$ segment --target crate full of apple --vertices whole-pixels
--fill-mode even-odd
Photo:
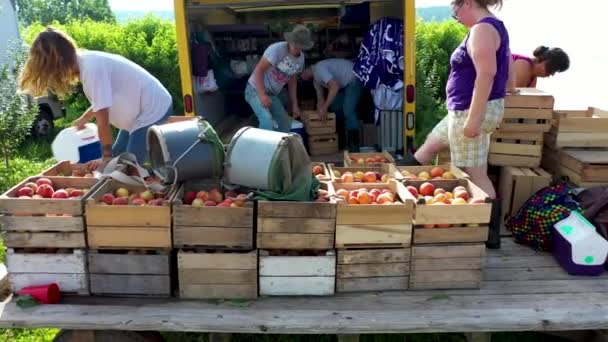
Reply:
[[[390,154],[386,152],[368,153],[351,153],[347,151],[344,151],[344,165],[347,166],[362,165],[375,166],[379,166],[383,164],[394,164],[395,162],[394,158]]]
[[[228,249],[253,249],[254,206],[247,191],[221,189],[217,181],[190,181],[182,184],[171,197],[173,205],[173,239],[174,247],[210,247]]]
[[[411,180],[420,180],[425,181],[433,179],[436,180],[442,180],[440,179],[449,180],[454,179],[469,178],[469,175],[457,167],[450,163],[433,166],[429,165],[419,166],[396,166],[397,173],[401,176],[402,179]]]
[[[50,176],[55,177],[72,177],[79,178],[83,177],[88,178],[93,178],[94,176],[87,164],[74,164],[69,161],[62,161],[53,165],[44,171],[43,171],[41,175],[46,177]]]
[[[171,248],[171,210],[169,194],[164,192],[156,193],[145,186],[137,186],[129,185],[110,179],[101,184],[86,200],[86,219],[89,248],[100,249],[126,249],[153,248],[158,249]]]
[[[361,166],[341,167],[337,167],[333,164],[329,164],[329,172],[333,181],[340,183],[386,183],[391,179],[400,179],[402,178],[393,164],[384,164],[377,166],[369,166],[365,165]]]
[[[414,203],[415,199],[405,188],[402,184],[394,180],[390,180],[387,184],[381,184],[377,183],[373,184],[333,183],[335,194],[333,201],[338,203],[336,219],[336,248],[405,247],[409,247],[411,243],[411,234],[414,211]]]
[[[3,232],[5,245],[10,248],[45,248],[49,247],[58,248],[82,248],[86,247],[84,232],[84,212],[83,205],[84,197],[101,181],[92,178],[43,177],[31,177],[18,184],[0,196],[0,222]]]
[[[481,242],[486,241],[491,213],[491,201],[485,193],[468,179],[460,179],[456,180],[443,180],[417,181],[405,180],[404,184],[407,190],[413,197],[417,198],[414,222],[415,226],[414,233],[414,244],[432,243],[473,242]]]

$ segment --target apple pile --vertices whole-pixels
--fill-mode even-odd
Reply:
[[[387,174],[382,174],[378,172],[368,171],[367,172],[357,171],[353,173],[348,171],[341,175],[337,170],[333,172],[336,177],[340,177],[342,183],[387,183],[391,177]]]
[[[82,169],[78,168],[75,168],[72,170],[71,177],[79,177],[88,178],[92,178],[95,176],[90,172],[88,172]],[[56,176],[65,176],[61,173],[60,173]]]
[[[344,189],[340,189],[336,191],[336,195],[341,198],[337,203],[344,204],[361,205],[365,204],[372,205],[386,205],[401,204],[392,191],[388,189],[378,190],[380,189],[374,189],[370,190],[363,188],[351,191]]]
[[[406,170],[401,171],[402,176],[406,179],[411,180],[424,180],[424,181],[432,179],[439,180],[443,179],[444,180],[452,180],[457,178],[451,171],[446,171],[440,167],[434,167],[429,172],[425,171],[421,172],[417,175],[415,175]]]
[[[220,190],[216,188],[209,190],[210,191],[202,190],[197,192],[193,191],[189,191],[184,194],[183,203],[187,205],[198,207],[244,207],[248,200],[248,195],[244,193],[240,193],[236,191],[228,191],[222,194]]]
[[[377,156],[373,156],[365,158],[350,157],[352,163],[357,164],[371,164],[388,163],[390,162],[385,156],[381,155],[375,155]]]
[[[127,188],[119,188],[113,193],[107,193],[103,194],[98,204],[103,205],[108,205],[119,206],[123,205],[146,206],[167,206],[171,203],[166,199],[165,200],[166,194],[156,194],[149,190],[131,194]]]
[[[81,197],[89,191],[89,189],[63,188],[55,189],[55,186],[49,178],[40,178],[33,182],[29,182],[17,190],[16,197],[20,199],[72,199]]]

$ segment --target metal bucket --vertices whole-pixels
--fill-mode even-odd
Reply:
[[[194,179],[217,179],[221,178],[223,159],[223,150],[221,156],[217,151],[217,147],[204,137],[205,129],[209,123],[201,119],[152,126],[147,132],[147,143],[149,155],[153,170],[161,178],[168,182],[179,182]]]
[[[244,127],[237,132],[233,137],[227,151],[224,172],[224,179],[226,183],[233,184],[255,189],[265,190],[269,190],[271,171],[272,166],[277,154],[279,153],[290,134],[276,132],[249,127]]]

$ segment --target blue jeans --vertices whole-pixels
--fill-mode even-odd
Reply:
[[[141,165],[146,162],[148,158],[147,151],[147,144],[146,142],[148,129],[152,126],[164,123],[173,113],[173,106],[172,103],[165,115],[158,121],[150,125],[138,129],[130,133],[125,130],[120,130],[116,140],[112,148],[112,153],[114,157],[126,152],[132,153],[136,156],[138,164]]]
[[[363,89],[363,84],[358,79],[354,79],[343,89],[339,91],[336,97],[330,106],[330,110],[337,114],[335,115],[344,117],[345,121],[346,130],[358,130],[360,127],[357,112],[357,108]]]
[[[286,133],[290,131],[291,127],[291,121],[278,95],[268,95],[272,103],[270,108],[265,108],[262,104],[259,96],[254,88],[249,84],[246,85],[245,98],[250,105],[259,121],[259,129],[274,130],[273,118],[277,122],[278,126],[277,131]]]

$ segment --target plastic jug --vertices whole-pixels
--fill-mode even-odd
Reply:
[[[87,123],[84,129],[79,130],[75,127],[70,127],[63,130],[58,134],[52,144],[52,151],[55,159],[59,161],[67,160],[73,163],[84,163],[101,158],[101,145],[98,134],[97,126],[92,123]]]

